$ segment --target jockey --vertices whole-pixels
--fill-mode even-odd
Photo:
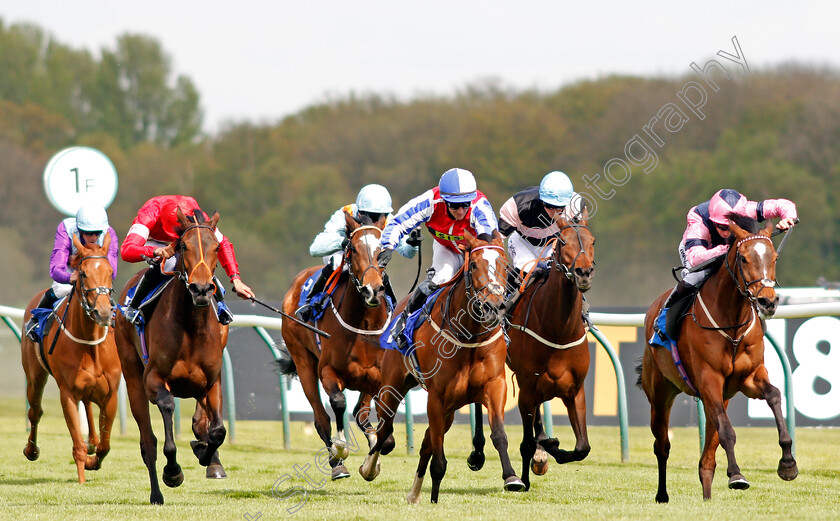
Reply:
[[[509,295],[504,308],[509,308],[518,296],[519,282],[519,272],[525,273],[532,272],[534,277],[546,273],[546,267],[537,263],[541,253],[545,256],[551,255],[553,248],[542,251],[551,238],[559,234],[560,229],[553,219],[558,215],[568,222],[574,222],[583,210],[582,198],[574,191],[572,182],[564,172],[554,171],[544,176],[539,185],[526,188],[507,200],[500,209],[499,229],[501,234],[507,238],[508,248],[514,268],[508,275],[508,287]]]
[[[176,212],[180,207],[184,215],[192,215],[194,210],[201,210],[198,204],[193,197],[176,195],[157,196],[147,201],[139,210],[121,247],[121,256],[124,261],[134,263],[151,259],[158,263],[147,271],[138,284],[133,297],[124,311],[125,317],[129,322],[136,323],[139,312],[138,307],[148,293],[163,281],[165,277],[161,270],[173,271],[175,267],[175,257],[169,257],[166,245],[180,238],[176,231],[179,226]],[[219,262],[231,280],[234,292],[243,299],[253,298],[255,294],[241,279],[232,243],[216,228],[215,234],[220,243],[217,254]],[[229,324],[234,318],[226,306],[219,306],[219,321],[223,324]],[[220,304],[224,299],[220,281],[214,276],[217,288],[215,297]]]
[[[385,268],[401,239],[415,228],[424,223],[434,239],[432,265],[427,272],[427,279],[421,282],[409,298],[406,308],[398,318],[398,322],[392,327],[393,335],[404,349],[401,333],[408,315],[420,308],[427,297],[433,293],[439,285],[451,279],[460,268],[464,260],[459,244],[464,244],[464,230],[468,231],[475,236],[488,241],[493,231],[499,228],[490,202],[478,189],[472,172],[454,167],[443,174],[437,186],[412,199],[404,205],[386,226],[382,234],[381,243],[382,250],[377,259],[380,267]]]
[[[706,261],[726,254],[731,233],[727,216],[731,212],[761,221],[773,218],[781,218],[776,228],[786,230],[794,226],[797,215],[795,204],[787,199],[769,199],[759,202],[750,201],[740,193],[732,189],[721,189],[712,198],[691,208],[687,215],[687,226],[679,246],[679,254],[684,267],[682,279],[675,287],[664,304],[664,311],[679,300],[693,293],[712,272],[713,268],[691,273],[689,269]]]
[[[111,238],[108,254],[108,259],[112,268],[112,278],[116,278],[119,242],[115,230],[109,226],[108,216],[105,209],[100,205],[87,203],[82,205],[78,210],[75,217],[67,218],[60,222],[56,231],[53,248],[50,259],[50,275],[54,281],[51,288],[45,292],[36,308],[51,308],[60,299],[68,295],[72,290],[77,277],[77,272],[70,268],[68,264],[71,256],[77,253],[77,249],[73,244],[72,238],[74,234],[78,236],[80,241],[83,245],[104,244],[105,233],[109,234]],[[32,316],[23,328],[29,338],[35,341],[39,340],[34,331],[36,323]]]
[[[392,200],[389,192],[384,186],[377,184],[370,184],[363,187],[358,193],[355,204],[349,204],[337,210],[324,225],[324,230],[316,236],[309,249],[310,253],[313,257],[322,257],[325,265],[310,291],[306,301],[296,312],[297,317],[305,322],[310,320],[314,312],[309,301],[313,296],[323,291],[328,279],[335,269],[341,266],[345,250],[350,240],[347,234],[345,213],[358,220],[369,218],[372,223],[377,223],[383,215],[388,219],[392,218]],[[397,249],[400,254],[407,258],[412,258],[418,252],[420,240],[402,240]],[[383,273],[383,277],[388,293],[395,299],[387,275]]]

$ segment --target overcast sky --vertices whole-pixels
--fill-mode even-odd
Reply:
[[[704,63],[720,50],[735,53],[731,40],[736,35],[751,70],[792,60],[840,68],[839,4],[825,1],[731,1],[571,2],[544,0],[497,1],[427,0],[423,2],[349,1],[153,0],[126,2],[115,0],[0,0],[0,15],[7,24],[25,21],[36,23],[64,44],[97,52],[104,47],[115,49],[116,36],[131,31],[156,38],[172,59],[173,73],[188,75],[197,86],[205,113],[205,129],[212,133],[229,121],[274,122],[313,103],[349,94],[377,92],[405,99],[424,94],[450,95],[472,82],[493,78],[510,88],[552,90],[579,79],[591,79],[614,73],[648,75],[681,75],[691,73],[690,62]]]

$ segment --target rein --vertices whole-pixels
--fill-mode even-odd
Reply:
[[[205,266],[211,274],[211,284],[214,286],[213,291],[215,294],[215,284],[212,280],[213,271],[206,262],[204,258],[203,248],[200,233],[197,229],[199,254],[200,262],[193,267],[189,274],[186,273],[186,269],[183,258],[183,255],[179,255],[179,261],[182,269],[177,268],[173,271],[167,271],[163,269],[161,264],[161,273],[165,275],[175,275],[188,287],[192,281],[193,275],[198,267]],[[189,230],[203,228],[211,230],[211,232],[215,232],[214,228],[205,224],[193,224],[184,229],[179,238],[179,250],[183,251],[185,247],[183,242],[183,238]]]

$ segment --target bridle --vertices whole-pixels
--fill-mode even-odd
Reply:
[[[366,274],[369,270],[373,269],[379,272],[381,277],[384,272],[374,260],[373,255],[369,248],[366,248],[369,264],[362,273],[360,278],[356,277],[350,263],[350,259],[351,251],[356,252],[356,248],[352,244],[356,234],[362,231],[377,231],[381,237],[382,230],[376,226],[366,225],[355,229],[350,234],[349,238],[351,246],[345,251],[343,263],[347,265],[350,279],[357,291],[361,292],[364,286],[363,281]]]
[[[738,261],[744,257],[741,252],[740,247],[745,243],[755,240],[767,240],[772,246],[772,242],[769,237],[761,235],[751,235],[738,241],[735,245],[736,254],[734,263],[739,273],[736,274],[729,262],[729,256],[726,257],[726,266],[728,271],[736,285],[740,294],[746,298],[752,306],[755,306],[762,291],[767,288],[774,288],[777,284],[776,280],[764,278],[759,278],[751,281],[747,281],[746,276],[743,270],[743,263]],[[762,284],[757,293],[753,294],[750,290],[751,286],[758,283]],[[738,276],[740,274],[740,281]]]
[[[580,233],[581,228],[589,231],[588,226],[581,224],[568,224],[563,227],[555,234],[556,240],[560,246],[554,248],[553,257],[554,263],[557,270],[565,275],[570,282],[575,283],[574,270],[577,262],[581,255],[587,255],[583,247],[583,242]],[[562,234],[563,231],[570,228],[573,230],[577,237],[580,250],[575,256],[570,266],[566,266],[563,262],[560,256],[560,251],[567,243]],[[593,258],[591,266],[595,267],[595,262]]]
[[[92,315],[97,299],[102,295],[107,297],[111,308],[114,308],[116,304],[113,298],[113,287],[99,286],[92,288],[86,288],[84,281],[88,278],[81,265],[87,260],[96,259],[109,259],[104,255],[92,255],[83,257],[79,260],[78,277],[77,283],[73,286],[79,295],[79,299],[81,306],[85,313],[91,320],[95,320]],[[93,304],[88,303],[88,294],[94,292]]]
[[[202,265],[207,268],[211,275],[211,285],[213,288],[212,294],[216,292],[216,286],[212,276],[214,272],[206,262],[204,258],[203,246],[199,229],[202,228],[215,232],[215,228],[205,224],[193,224],[184,229],[179,238],[178,246],[179,260],[174,271],[168,272],[161,269],[161,273],[168,275],[176,275],[184,284],[188,291],[190,285],[193,281],[195,271]],[[187,250],[183,239],[187,232],[196,228],[198,236],[198,253],[200,260],[187,274],[183,253]],[[180,268],[177,267],[180,263]]]

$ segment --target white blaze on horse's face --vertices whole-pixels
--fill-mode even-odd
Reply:
[[[770,255],[771,251],[763,241],[761,242],[756,242],[753,247],[753,250],[762,262],[762,275],[761,282],[764,287],[774,287],[776,283],[773,279],[768,276],[768,268],[771,264],[772,260]]]
[[[362,240],[369,250],[369,254],[371,258],[375,258],[374,255],[377,249],[380,245],[380,238],[375,236],[369,233],[362,236]]]
[[[483,249],[483,259],[488,262],[488,275],[490,280],[488,284],[488,289],[494,294],[502,296],[504,295],[504,282],[506,278],[504,275],[497,272],[497,262],[501,254],[497,249]]]

